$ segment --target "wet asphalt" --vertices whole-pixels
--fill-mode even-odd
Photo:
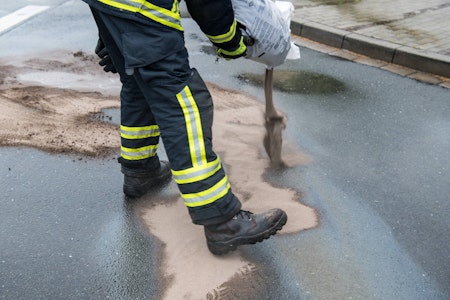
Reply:
[[[449,191],[450,163],[450,95],[447,89],[422,83],[380,70],[302,48],[302,60],[288,62],[277,70],[279,78],[285,78],[274,93],[276,107],[288,113],[288,124],[283,137],[314,159],[310,164],[267,174],[267,178],[280,185],[298,189],[303,195],[302,201],[318,211],[319,227],[298,234],[276,237],[254,247],[243,247],[243,253],[266,270],[261,276],[259,299],[450,299]],[[7,147],[0,150],[0,298],[9,299],[158,299],[166,283],[158,277],[158,254],[161,249],[160,243],[141,228],[133,212],[133,204],[124,200],[121,190],[122,178],[115,157],[99,160],[76,156],[52,155],[33,149]],[[40,1],[52,5],[61,4],[0,36],[0,56],[35,53],[57,49],[72,51],[91,51],[95,45],[96,30],[86,7],[79,1]],[[257,78],[264,74],[264,67],[245,60],[235,62],[215,61],[209,44],[190,20],[184,20],[187,46],[190,50],[191,64],[198,68],[205,80],[248,93],[263,99],[263,92]]]
[[[119,300],[124,294],[129,299],[151,299],[156,295],[157,277],[157,262],[147,253],[157,253],[158,243],[141,229],[135,218],[131,207],[123,198],[121,188],[121,177],[118,173],[116,162],[111,160],[91,160],[75,156],[54,156],[32,149],[3,148],[0,150],[2,199],[1,204],[1,255],[0,266],[1,298],[8,299],[104,299],[108,297]]]

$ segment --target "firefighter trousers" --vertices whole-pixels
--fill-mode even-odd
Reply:
[[[121,103],[121,162],[123,167],[141,172],[159,166],[159,159],[156,153],[160,136],[168,157],[173,176],[184,202],[187,207],[193,223],[203,225],[217,224],[229,220],[241,209],[241,203],[233,193],[225,171],[219,157],[213,150],[212,138],[213,106],[212,98],[204,82],[196,70],[189,66],[188,54],[184,44],[183,32],[172,29],[152,21],[141,22],[116,16],[91,8],[100,35],[119,74],[122,85],[120,97]]]

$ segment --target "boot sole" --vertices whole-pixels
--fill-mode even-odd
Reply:
[[[207,241],[207,244],[209,251],[215,255],[222,255],[226,254],[231,251],[235,251],[238,246],[242,245],[255,244],[269,238],[274,235],[286,224],[287,220],[287,215],[283,211],[283,214],[275,225],[269,228],[265,231],[253,236],[239,237],[230,240],[225,242],[211,242]]]

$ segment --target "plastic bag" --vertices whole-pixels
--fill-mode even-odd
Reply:
[[[300,55],[298,47],[291,42],[290,37],[290,18],[294,10],[292,3],[287,1],[279,1],[273,2],[270,0],[232,0],[236,20],[245,26],[243,34],[249,36],[254,40],[254,45],[247,45],[247,58],[264,64],[268,67],[275,67],[283,64],[289,53],[289,59],[299,59]]]

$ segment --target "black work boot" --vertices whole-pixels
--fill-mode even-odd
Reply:
[[[241,210],[230,220],[221,224],[205,226],[204,229],[208,248],[214,255],[222,255],[235,250],[239,245],[254,244],[268,238],[273,235],[284,226],[287,220],[287,215],[282,209],[272,209],[260,214],[254,214],[247,211]]]
[[[169,165],[169,163],[165,161],[161,161],[158,169],[150,171],[142,172],[137,172],[132,169],[122,167],[122,173],[124,174],[124,178],[123,191],[126,196],[131,197],[138,197],[142,196],[149,191],[156,188],[160,187],[163,183],[168,182],[171,177],[171,171]]]

